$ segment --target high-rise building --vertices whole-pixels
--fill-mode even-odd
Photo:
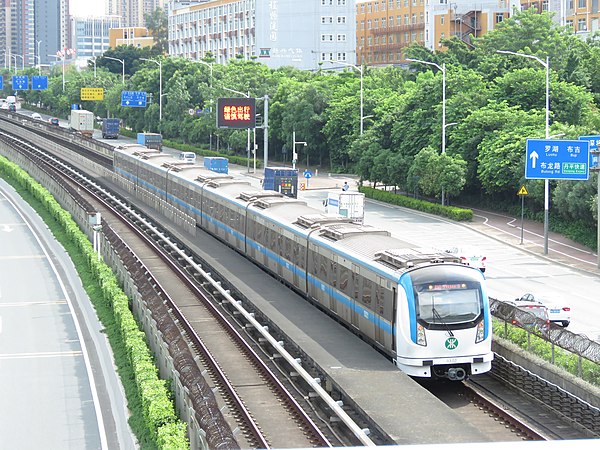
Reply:
[[[127,27],[145,27],[146,25],[143,15],[151,13],[160,7],[164,9],[166,1],[164,0],[106,0],[106,15],[116,15],[122,17],[122,26]]]
[[[40,64],[46,65],[55,61],[55,58],[48,55],[54,55],[60,50],[71,46],[69,27],[69,0],[35,0],[34,6],[35,24],[35,55],[40,57]],[[35,64],[39,63],[36,59]]]
[[[89,17],[85,18],[79,17],[71,17],[72,27],[73,47],[76,51],[76,55],[77,59],[86,60],[100,55],[110,48],[109,37],[109,30],[121,27],[121,16],[103,16],[101,17]]]
[[[248,60],[255,58],[270,67],[291,66],[303,69],[318,69],[324,62],[337,61],[354,64],[356,60],[355,45],[355,9],[354,0],[207,0],[203,1],[174,1],[169,4],[168,18],[169,22],[169,54],[191,59],[201,59],[211,54],[217,63],[225,63],[231,59],[242,58]]]

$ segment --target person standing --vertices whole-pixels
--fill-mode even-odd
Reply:
[[[349,187],[349,186],[347,182],[347,180],[342,187],[342,191],[348,191]]]

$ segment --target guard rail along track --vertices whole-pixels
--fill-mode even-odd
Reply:
[[[565,416],[570,420],[580,421],[594,435],[599,435],[600,427],[598,423],[600,415],[597,408],[559,388],[555,385],[522,368],[498,357],[494,365],[493,376],[497,373],[499,377],[511,384],[522,385],[526,392],[532,384],[536,384],[537,398],[547,400],[548,406],[559,410],[565,409]],[[574,346],[594,360],[598,358],[597,344],[592,341],[587,342],[585,336],[576,335],[572,340],[581,344]],[[495,316],[507,320],[521,313],[510,306],[492,299],[492,310]],[[547,333],[548,337],[557,339],[560,343],[565,337],[573,334],[562,328],[556,328]],[[17,131],[23,134],[22,128],[16,127]],[[4,125],[1,120],[0,125]]]
[[[190,338],[195,348],[201,348],[202,344],[183,316],[140,262],[104,221],[104,232],[112,246],[119,254],[124,265],[132,275],[162,334],[167,342],[177,373],[183,375],[181,380],[188,391],[188,397],[196,413],[196,420],[207,433],[207,440],[210,448],[231,448],[234,440],[226,426],[214,418],[221,416],[205,385],[197,386],[197,380],[203,377],[192,372],[198,369],[184,339],[186,334]],[[269,343],[271,350],[287,361],[293,373],[303,378],[312,394],[319,396],[327,406],[330,414],[337,416],[338,420],[350,428],[356,442],[366,445],[373,445],[363,429],[359,428],[347,415],[339,402],[334,400],[321,388],[319,379],[313,377],[303,369],[298,360],[285,351],[281,343],[268,334],[267,329],[242,308],[239,302],[232,298],[228,292],[210,278],[210,274],[203,271],[201,265],[197,263],[175,243],[167,242],[160,245],[169,247],[177,253],[177,258],[183,261],[185,266],[195,268],[193,277],[200,277],[213,286],[213,294],[218,293],[232,305],[238,314],[244,317],[247,325],[252,325],[264,341]],[[315,445],[330,445],[317,428],[291,397],[286,400],[296,411],[296,417],[303,417],[304,422],[314,435],[312,440]],[[47,160],[44,164],[44,170],[57,183],[63,184],[49,164],[56,164],[53,158],[41,157],[36,153],[35,161]],[[255,445],[262,448],[268,448],[268,443],[260,435],[260,431],[254,426],[253,432]],[[237,403],[237,410],[244,410],[243,403],[238,399],[225,378],[222,383]],[[67,176],[73,179],[79,176],[62,164],[60,169],[69,171]],[[269,369],[264,366],[263,371],[277,385],[275,377]],[[9,145],[33,150],[29,145],[23,144],[16,145],[14,141]],[[86,214],[90,214],[92,207],[84,201]],[[76,190],[66,187],[72,196],[78,197]],[[155,236],[165,237],[159,230],[152,230]],[[280,384],[276,389],[282,394],[286,391]],[[249,428],[253,428],[251,418],[248,418]],[[211,362],[215,371],[218,367],[217,363]],[[124,203],[116,201],[121,207],[126,209]],[[180,333],[178,325],[184,330],[185,335]],[[138,234],[143,235],[147,232],[137,230]],[[90,185],[90,181],[83,178],[85,184]],[[130,210],[123,214],[137,214]],[[151,226],[149,222],[144,220],[147,225]],[[253,353],[251,349],[247,353]],[[211,359],[210,354],[206,358]]]

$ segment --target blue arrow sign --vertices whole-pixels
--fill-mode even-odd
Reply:
[[[32,76],[32,90],[44,90],[48,89],[48,76]]]
[[[579,136],[579,140],[585,140],[589,142],[590,156],[590,167],[599,166],[599,153],[590,153],[593,151],[597,151],[600,144],[600,135],[589,135],[587,136]]]
[[[122,91],[121,98],[121,106],[126,107],[146,107],[147,101],[147,93],[142,91]]]
[[[303,172],[304,178],[309,179],[312,177],[312,172],[308,170],[306,170]]]
[[[16,75],[12,77],[12,86],[13,90],[28,90],[29,83],[29,79],[28,76],[16,76]]]
[[[526,146],[525,179],[556,179],[587,180],[589,177],[589,142],[582,140],[554,140],[528,139]]]

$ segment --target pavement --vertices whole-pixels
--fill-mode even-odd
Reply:
[[[548,253],[544,252],[545,243],[544,224],[526,219],[521,224],[521,218],[512,216],[502,213],[472,208],[474,215],[472,222],[459,222],[460,224],[484,235],[533,254],[539,257],[593,274],[600,275],[600,262],[597,253],[590,248],[575,242],[560,234],[548,231]],[[359,176],[347,174],[337,174],[311,169],[311,177],[307,180],[303,175],[306,168],[299,166],[299,190],[322,190],[341,189],[344,182],[348,182],[352,189],[357,189]],[[255,173],[248,173],[247,167],[230,164],[229,168],[230,172],[262,179],[264,174],[263,169],[257,169]]]

